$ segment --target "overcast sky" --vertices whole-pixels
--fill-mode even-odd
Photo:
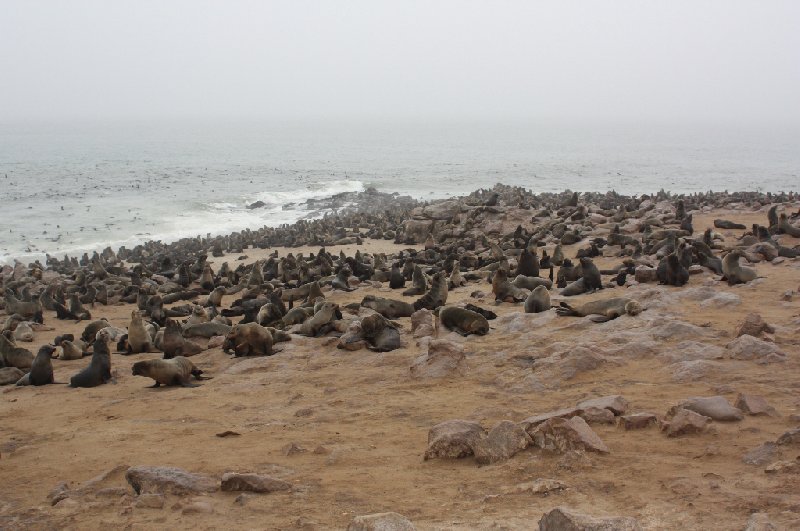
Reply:
[[[637,121],[800,123],[800,1],[649,1],[451,2],[439,1],[358,2],[143,0],[56,1],[2,0],[0,7],[0,120],[138,118],[325,118],[633,120]]]

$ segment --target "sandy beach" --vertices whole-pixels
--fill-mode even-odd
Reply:
[[[615,296],[634,297],[646,311],[599,324],[584,318],[522,313],[521,303],[494,303],[489,282],[472,281],[449,292],[448,304],[471,302],[498,313],[487,335],[463,337],[438,327],[437,336],[462,346],[467,356],[459,371],[442,378],[415,377],[408,369],[426,348],[412,336],[410,318],[399,318],[403,348],[383,353],[336,349],[336,337],[311,338],[294,335],[274,357],[234,358],[213,347],[190,359],[210,377],[195,388],[146,388],[152,380],[130,375],[133,362],[160,357],[159,353],[112,356],[113,383],[90,389],[73,389],[63,385],[3,388],[0,398],[0,528],[9,529],[345,529],[355,516],[392,511],[404,515],[419,529],[532,529],[546,512],[561,505],[592,516],[633,516],[644,529],[742,529],[753,512],[767,513],[772,522],[788,530],[800,524],[798,467],[766,474],[767,465],[798,458],[798,443],[777,447],[764,464],[743,463],[744,454],[800,424],[800,401],[797,394],[800,334],[800,261],[786,259],[753,264],[762,279],[730,287],[708,270],[692,275],[686,287],[638,283],[569,298],[571,304]],[[702,433],[670,438],[655,425],[628,431],[618,423],[590,425],[610,451],[605,454],[570,449],[566,453],[529,448],[506,460],[483,466],[473,458],[423,460],[430,428],[451,418],[478,422],[487,430],[502,421],[516,422],[598,397],[621,394],[630,404],[629,412],[650,412],[662,421],[671,407],[690,397],[722,396],[734,404],[739,393],[763,397],[777,412],[732,422],[713,421]],[[291,490],[263,494],[217,491],[139,500],[124,477],[128,467],[141,466],[173,467],[216,478],[227,472],[256,473],[289,482]],[[776,330],[765,339],[786,357],[777,363],[732,358],[730,345],[746,315],[755,311]],[[747,225],[765,221],[767,206],[754,210],[743,207],[694,213],[697,234],[721,217]],[[371,294],[411,302],[416,299],[367,281],[350,293],[322,289],[327,299],[344,306]],[[58,321],[48,311],[44,322],[55,330],[36,332],[34,342],[25,346],[33,352],[61,333],[81,334],[86,322]],[[410,247],[367,238],[362,245],[329,247],[330,253],[392,253]],[[126,327],[134,304],[91,307],[94,317],[105,316],[113,326]],[[53,361],[56,382],[65,382],[89,360]],[[319,248],[245,249],[248,264],[276,251],[281,256]],[[510,208],[498,216],[506,233],[531,216]],[[530,485],[537,480],[553,480],[559,486],[539,492]],[[596,257],[599,268],[620,263],[617,257]],[[48,497],[64,482],[66,493],[53,505]],[[728,245],[744,231],[719,230]],[[236,254],[210,260],[214,270],[224,261],[235,264]],[[584,242],[564,247],[565,256],[572,257]],[[565,299],[552,290],[553,305]],[[783,236],[785,247],[800,242]],[[223,308],[237,296],[225,296]]]

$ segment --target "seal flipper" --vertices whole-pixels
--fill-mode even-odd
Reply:
[[[606,322],[613,319],[615,317],[612,317],[600,314],[592,314],[588,316],[591,321],[597,323],[601,323]]]

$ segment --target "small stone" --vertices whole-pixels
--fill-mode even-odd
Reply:
[[[786,432],[779,437],[776,442],[780,445],[793,445],[800,444],[800,428],[796,428]]]
[[[145,508],[160,509],[164,507],[165,503],[165,499],[164,495],[160,494],[142,494],[137,497],[134,505],[138,508]]]
[[[213,492],[219,489],[219,481],[212,477],[191,473],[181,469],[172,467],[160,467],[136,466],[128,469],[125,475],[126,479],[137,494],[147,493],[178,494]]]
[[[544,495],[566,489],[568,485],[558,480],[542,478],[538,478],[538,479],[528,482],[518,484],[504,489],[504,494],[531,494]]]
[[[431,428],[428,437],[428,446],[424,456],[425,460],[436,458],[461,458],[470,456],[474,454],[473,447],[484,434],[484,430],[478,423],[462,420],[449,420],[436,425]]]
[[[662,430],[666,432],[667,436],[672,437],[689,434],[699,433],[705,430],[711,419],[707,417],[686,409],[679,409],[669,422],[662,423]]]
[[[614,413],[610,409],[591,407],[586,407],[580,415],[588,424],[613,424],[615,421]]]
[[[773,461],[777,458],[781,456],[780,450],[776,444],[772,442],[765,442],[765,443],[749,451],[743,456],[742,460],[745,464],[761,466]]]
[[[360,516],[356,516],[347,528],[347,531],[415,531],[415,527],[410,520],[400,514],[391,512]]]
[[[52,507],[65,498],[69,497],[69,488],[67,482],[61,482],[53,488],[46,498],[51,502]]]
[[[793,299],[793,291],[791,290],[787,290],[782,294],[781,299],[782,301],[787,302],[791,302]]]
[[[658,420],[657,415],[650,413],[637,413],[629,415],[621,416],[618,424],[627,430],[638,429],[642,429],[657,424]]]
[[[326,455],[330,453],[330,450],[325,447],[321,445],[318,445],[313,451],[312,453],[316,455]]]
[[[696,397],[690,398],[680,403],[678,407],[684,409],[689,410],[717,421],[738,421],[743,419],[742,411],[732,406],[723,396],[714,396],[712,397]]]
[[[221,490],[226,491],[243,491],[261,493],[268,493],[291,490],[291,484],[285,481],[266,476],[249,473],[227,473],[222,476]]]
[[[558,507],[543,515],[539,522],[539,531],[641,531],[641,527],[637,520],[631,517],[595,517],[580,513],[565,507]]]
[[[800,472],[800,458],[794,460],[778,461],[766,467],[764,471],[770,474],[776,473],[795,472]]]
[[[524,450],[532,442],[530,437],[523,428],[511,421],[502,421],[498,425],[491,429],[486,437],[477,440],[473,445],[473,450],[476,460],[480,464],[489,464],[507,460],[520,451]]]
[[[282,451],[285,456],[290,456],[306,452],[306,449],[294,442],[286,444],[282,449]]]
[[[763,397],[754,395],[748,395],[740,393],[737,397],[735,405],[737,408],[750,415],[762,415],[777,416],[777,412],[773,407],[769,405]]]
[[[748,313],[743,322],[736,328],[736,337],[739,337],[743,335],[747,335],[755,337],[759,337],[764,333],[775,333],[775,328],[764,322],[759,313]]]
[[[778,528],[770,522],[768,515],[765,513],[753,513],[750,517],[743,531],[778,531]]]
[[[212,505],[206,501],[194,501],[187,505],[182,509],[182,514],[186,515],[191,514],[210,514],[214,512]]]
[[[591,399],[580,402],[577,405],[578,408],[583,409],[593,407],[610,410],[616,416],[624,414],[628,411],[629,407],[628,401],[620,395],[611,395],[613,396],[608,396]]]

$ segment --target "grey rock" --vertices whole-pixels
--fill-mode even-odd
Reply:
[[[583,418],[575,416],[569,419],[553,418],[528,431],[537,447],[562,453],[570,450],[579,449],[601,453],[608,453],[609,449],[595,432],[589,426]]]
[[[777,444],[772,442],[767,442],[747,452],[742,458],[742,460],[745,464],[761,466],[771,462],[781,457],[781,453]]]
[[[609,410],[616,416],[624,414],[628,411],[629,407],[628,401],[620,395],[613,395],[609,396],[595,398],[582,401],[577,404],[577,408],[584,409],[592,407]]]
[[[140,494],[136,499],[134,506],[138,508],[143,508],[160,509],[164,507],[165,503],[165,499],[164,495],[160,494]]]
[[[627,430],[638,429],[642,429],[657,424],[658,420],[657,415],[650,413],[637,413],[629,415],[621,416],[618,424]]]
[[[747,335],[758,338],[764,333],[774,333],[775,331],[774,327],[766,323],[758,313],[751,312],[746,316],[744,321],[736,328],[736,337]]]
[[[696,397],[690,398],[680,403],[678,407],[689,410],[717,421],[738,421],[743,419],[742,411],[734,407],[722,396],[715,396],[711,397]]]
[[[241,491],[261,493],[268,493],[291,490],[291,484],[285,481],[266,476],[250,473],[227,473],[222,476],[221,489],[224,491]]]
[[[179,468],[169,467],[136,466],[128,469],[125,475],[126,479],[137,494],[176,494],[180,495],[192,493],[216,492],[220,487],[219,480],[208,476],[188,472]]]
[[[558,507],[543,515],[539,522],[539,531],[641,531],[641,527],[637,520],[631,517],[595,517],[584,514],[565,507]]]
[[[616,418],[613,412],[609,409],[593,407],[585,407],[579,416],[585,420],[588,424],[613,424]]]
[[[679,409],[675,414],[670,421],[662,423],[662,429],[668,437],[673,437],[690,434],[700,433],[704,431],[711,420],[710,418],[686,409]]]
[[[750,415],[760,415],[777,416],[777,411],[773,407],[769,405],[763,397],[755,395],[749,395],[740,393],[737,397],[735,407]]]
[[[765,513],[753,513],[748,520],[744,531],[778,531],[778,528],[770,522],[768,515]]]
[[[576,407],[577,408],[567,408],[549,412],[542,414],[531,416],[520,422],[520,425],[530,434],[533,428],[544,422],[553,418],[569,418],[580,415],[583,411]]]
[[[415,527],[410,520],[400,514],[392,512],[380,513],[355,517],[348,527],[346,531],[415,531]]]
[[[761,364],[765,364],[778,362],[782,362],[786,360],[786,354],[782,351],[774,344],[754,337],[749,335],[742,335],[727,344],[727,348],[732,359],[747,360],[753,360]]]
[[[466,357],[462,346],[454,342],[444,339],[434,339],[429,341],[426,352],[417,357],[410,368],[411,377],[422,379],[439,378],[450,376],[464,375],[466,371]]]
[[[795,445],[800,444],[800,428],[795,428],[784,433],[776,440],[777,444],[782,445]]]

